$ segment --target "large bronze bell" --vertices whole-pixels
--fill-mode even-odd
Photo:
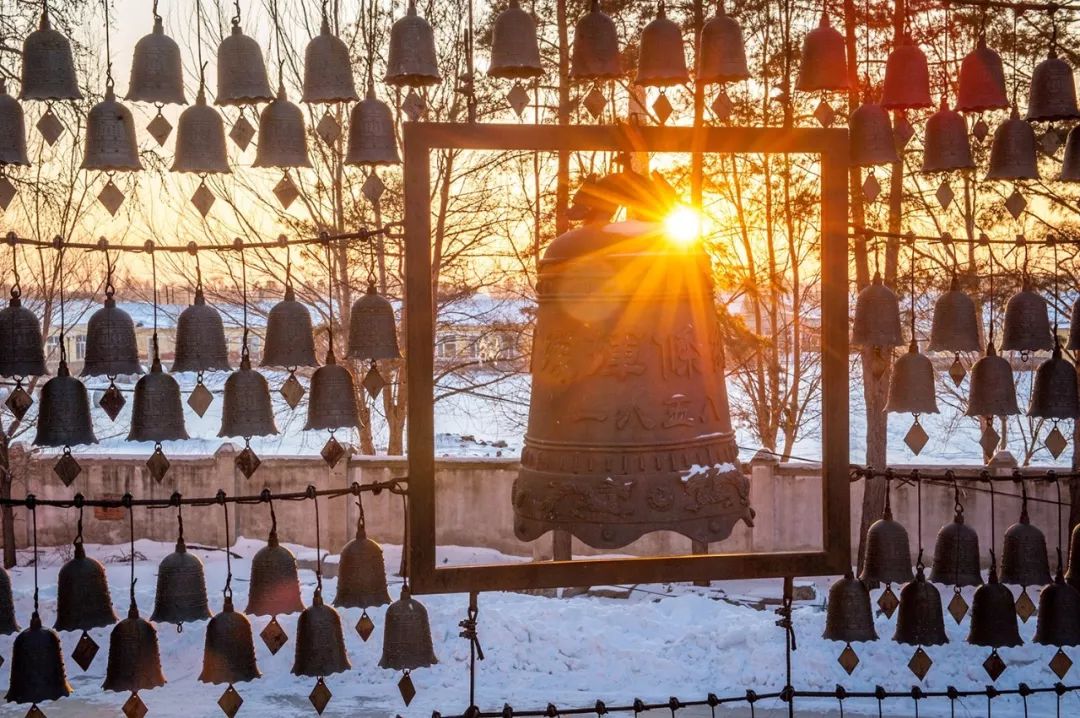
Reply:
[[[1006,305],[1003,328],[1002,349],[1016,351],[1027,352],[1044,350],[1048,351],[1054,349],[1054,336],[1050,325],[1046,300],[1031,289],[1029,282],[1025,276],[1021,290],[1010,298]]]
[[[261,363],[262,366],[295,368],[318,366],[315,352],[313,331],[310,313],[306,306],[296,300],[292,285],[286,285],[283,299],[272,307],[267,318],[267,326]]]
[[[111,634],[106,675],[102,688],[107,691],[120,692],[134,692],[156,688],[167,683],[162,671],[156,627],[141,617],[133,600],[127,616],[114,627]]]
[[[405,16],[397,20],[392,26],[391,31],[385,80],[389,84],[395,86],[421,87],[435,85],[441,81],[436,53],[433,28],[426,20],[418,15],[415,0],[409,0],[408,8]]]
[[[981,112],[989,110],[1004,109],[1009,107],[1002,60],[998,53],[986,45],[985,35],[980,35],[975,48],[963,58],[959,73],[956,109],[960,112]]]
[[[231,33],[225,37],[219,45],[217,57],[217,91],[214,103],[220,106],[241,106],[273,101],[274,96],[270,86],[262,51],[256,40],[244,34],[240,27],[238,18],[234,18]]]
[[[230,369],[226,342],[222,318],[217,310],[206,304],[202,287],[196,287],[193,304],[183,310],[177,320],[175,355],[172,372],[194,371],[198,372],[224,370]]]
[[[1055,50],[1051,48],[1048,57],[1034,67],[1029,88],[1028,107],[1025,119],[1029,121],[1041,121],[1050,122],[1062,120],[1071,120],[1080,117],[1072,68],[1066,61],[1058,57]]]
[[[5,696],[5,701],[23,704],[33,704],[62,698],[71,694],[72,690],[68,683],[58,634],[43,626],[38,612],[33,612],[30,625],[15,638],[12,651],[9,689]]]
[[[401,358],[397,340],[396,322],[393,307],[389,301],[377,293],[375,283],[372,279],[368,285],[366,293],[355,301],[351,309],[348,354],[350,358],[370,360],[393,359]]]
[[[887,499],[882,518],[871,524],[866,536],[866,548],[863,569],[859,577],[864,584],[870,585],[895,583],[902,584],[911,581],[913,574],[907,530],[898,522],[893,519],[891,508]]]
[[[423,605],[411,597],[410,589],[406,585],[402,588],[400,598],[389,606],[386,612],[383,649],[379,666],[385,669],[409,671],[439,663],[434,652],[432,636],[427,612]]]
[[[910,38],[905,38],[902,44],[893,49],[887,60],[882,90],[881,105],[888,110],[897,110],[916,109],[930,107],[933,103],[930,92],[929,70],[926,56],[917,46],[911,43]]]
[[[884,284],[880,274],[876,272],[872,282],[861,291],[857,297],[852,326],[851,343],[858,346],[879,348],[899,346],[903,343],[898,299],[896,293]]]
[[[7,571],[0,568],[0,635],[9,635],[20,630],[15,616],[14,603],[11,581]]]
[[[77,540],[74,544],[74,556],[61,567],[57,580],[57,615],[54,627],[58,631],[85,631],[115,624],[118,619],[113,608],[105,571],[101,563],[86,556],[83,541]]]
[[[839,91],[848,89],[849,83],[845,42],[843,36],[831,25],[827,12],[823,12],[818,26],[810,31],[805,37],[802,45],[800,65],[795,89],[802,91]]]
[[[347,150],[345,165],[386,166],[400,164],[401,160],[398,153],[393,116],[389,105],[377,98],[373,85],[369,85],[365,99],[355,105],[351,112]]]
[[[1042,589],[1039,595],[1037,625],[1033,641],[1038,644],[1057,646],[1073,646],[1080,645],[1080,591],[1065,581],[1061,568],[1059,552],[1059,565],[1054,581]]]
[[[968,405],[965,415],[972,417],[985,417],[1019,415],[1020,411],[1017,402],[1015,385],[1011,366],[1007,360],[997,354],[992,342],[988,342],[985,355],[972,365]]]
[[[84,158],[80,169],[108,172],[131,171],[142,170],[142,165],[139,156],[133,118],[129,110],[116,100],[112,86],[108,84],[103,100],[92,107],[87,117],[87,128]]]
[[[889,164],[899,161],[893,129],[889,114],[880,104],[864,102],[849,117],[850,163],[856,166],[869,166]]]
[[[1056,344],[1051,357],[1040,364],[1036,372],[1028,416],[1051,419],[1074,419],[1080,417],[1080,397],[1078,397],[1077,372],[1073,364],[1063,357],[1060,346]]]
[[[235,611],[231,595],[227,595],[221,611],[210,620],[207,626],[202,670],[198,678],[202,682],[217,684],[225,683],[230,684],[249,681],[259,678],[261,674],[257,665],[251,625],[248,619],[241,613]]]
[[[180,624],[185,622],[200,621],[211,617],[209,609],[203,565],[200,559],[187,551],[182,535],[176,543],[175,551],[163,559],[158,570],[154,612],[151,617],[150,621]]]
[[[179,384],[173,377],[163,372],[159,358],[155,355],[150,372],[140,378],[135,386],[130,428],[127,441],[148,441],[157,442],[188,439],[185,424]]]
[[[288,100],[285,88],[281,83],[276,98],[265,107],[260,114],[259,127],[259,139],[256,151],[256,157],[252,166],[258,168],[283,168],[310,167],[311,163],[309,158],[303,113],[299,107]]]
[[[84,366],[81,373],[83,377],[130,375],[142,374],[143,370],[139,360],[139,353],[134,323],[129,314],[117,306],[110,289],[103,306],[92,314],[87,323]]]
[[[992,561],[987,582],[977,588],[974,594],[971,607],[971,619],[967,642],[973,645],[995,648],[1018,646],[1023,643],[1018,631],[1018,618],[1015,607],[1015,601],[1011,591],[999,582],[996,567]]]
[[[894,413],[938,413],[935,395],[933,366],[929,358],[919,352],[917,342],[913,339],[910,344],[908,352],[898,358],[894,364],[891,376],[886,411]]]
[[[875,629],[869,591],[863,582],[855,578],[849,569],[844,577],[834,583],[829,590],[825,629],[822,637],[828,640],[848,642],[877,640],[878,636]]]
[[[1011,116],[994,131],[988,170],[986,180],[1009,180],[1038,179],[1039,175],[1037,163],[1035,135],[1034,130],[1029,123],[1021,119],[1014,106]]]
[[[65,360],[61,359],[57,370],[57,374],[46,382],[41,391],[37,431],[33,442],[34,446],[63,447],[98,443],[94,432],[87,390],[79,380],[71,375]]]
[[[151,33],[142,37],[135,45],[128,90],[125,100],[161,104],[187,104],[183,83],[183,72],[180,48],[175,41],[164,33],[163,22],[161,16],[155,15],[153,28]]]
[[[245,354],[238,369],[229,376],[225,382],[222,415],[222,424],[218,437],[245,437],[276,435],[278,431],[274,418],[274,411],[268,383],[261,373],[252,369],[250,359]]]
[[[681,30],[678,24],[666,17],[665,1],[661,0],[658,6],[657,16],[645,26],[641,35],[635,84],[650,87],[665,87],[687,83],[689,79]]]
[[[903,586],[900,595],[896,627],[893,640],[901,644],[925,646],[941,645],[949,642],[944,627],[943,610],[939,591],[931,582],[927,581],[921,565],[913,580]]]
[[[508,7],[496,16],[492,32],[492,43],[488,75],[495,78],[508,79],[526,79],[542,76],[544,71],[541,62],[536,25],[531,15],[521,8],[518,0],[510,0]]]
[[[33,312],[22,305],[19,291],[13,288],[8,306],[0,310],[0,376],[14,377],[40,376],[47,373],[45,363],[43,340],[40,323]]]
[[[261,548],[252,559],[251,575],[246,613],[257,616],[268,616],[285,615],[304,610],[304,606],[301,597],[296,559],[292,552],[280,545],[276,531],[272,529],[268,538],[267,545]]]
[[[1068,559],[1068,568],[1066,574],[1066,580],[1072,585],[1080,591],[1080,523],[1071,531]]]
[[[980,557],[977,531],[965,524],[963,513],[957,510],[953,521],[943,526],[939,531],[936,540],[929,580],[935,583],[957,586],[979,586],[983,584],[980,569]]]
[[[361,506],[361,514],[357,522],[355,538],[347,543],[342,549],[339,560],[337,592],[334,599],[333,605],[344,608],[367,608],[384,605],[390,602],[387,586],[385,563],[381,546],[366,535],[364,519]]]
[[[944,97],[939,108],[927,121],[924,142],[924,152],[921,170],[925,172],[943,172],[957,170],[970,169],[975,166],[966,125],[964,118],[956,111],[950,109]]]
[[[302,612],[297,622],[295,659],[291,672],[295,675],[321,677],[349,670],[351,666],[346,652],[340,616],[334,608],[325,604],[322,598],[321,590],[317,588],[311,605]]]
[[[42,12],[38,29],[28,35],[23,44],[20,99],[53,101],[82,99],[76,75],[70,42],[63,34],[51,27],[47,3]]]
[[[186,108],[181,114],[178,121],[174,162],[169,171],[203,174],[220,173],[230,173],[230,169],[227,155],[223,120],[217,111],[206,103],[205,88],[201,83],[195,104]]]
[[[749,78],[742,28],[737,21],[726,14],[723,1],[717,3],[717,14],[703,25],[698,40],[696,62],[696,81],[704,83],[726,83],[744,80]]]
[[[327,15],[324,11],[322,17],[320,33],[311,39],[306,48],[305,55],[303,87],[301,101],[307,103],[330,103],[356,101],[358,97],[354,82],[348,47],[341,39],[332,33]]]
[[[8,165],[26,166],[30,164],[27,152],[24,114],[21,106],[17,100],[8,93],[5,78],[0,78],[0,167]]]
[[[1063,158],[1061,170],[1058,176],[1058,181],[1069,182],[1076,182],[1080,181],[1080,133],[1079,126],[1075,126],[1068,132]]]
[[[576,24],[573,38],[570,77],[580,80],[605,80],[617,78],[622,74],[621,58],[619,49],[618,32],[613,20],[601,10],[600,0],[591,0],[590,11],[581,17]]]
[[[1042,531],[1030,523],[1026,505],[1023,503],[1019,521],[1008,528],[1004,537],[1002,557],[1001,579],[1003,583],[1024,586],[1043,586],[1050,583],[1051,579],[1045,537]]]
[[[331,346],[324,365],[316,369],[311,379],[307,419],[304,430],[335,429],[358,427],[360,422],[352,375],[345,367],[338,365]]]
[[[979,351],[978,326],[974,301],[960,289],[958,277],[953,276],[949,290],[936,299],[932,321],[931,335],[928,351],[956,352]]]

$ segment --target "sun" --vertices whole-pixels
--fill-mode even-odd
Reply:
[[[685,205],[678,205],[668,213],[663,222],[666,233],[676,244],[689,245],[699,241],[703,233],[704,224],[702,215],[692,207]]]

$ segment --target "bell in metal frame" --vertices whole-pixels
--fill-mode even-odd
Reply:
[[[296,559],[292,552],[280,545],[277,534],[275,521],[268,538],[267,544],[256,553],[252,560],[251,575],[246,613],[257,616],[267,616],[286,615],[304,610],[300,589]]]
[[[315,352],[313,331],[310,313],[306,307],[296,299],[293,287],[289,284],[285,287],[284,298],[272,307],[267,317],[267,327],[261,363],[263,367],[284,367],[289,368],[318,366]]]
[[[1018,415],[1020,411],[1017,404],[1016,391],[1011,364],[1006,359],[998,355],[991,340],[987,345],[985,354],[972,366],[968,405],[965,415],[972,417],[988,417]]]
[[[169,171],[184,172],[201,174],[226,173],[230,172],[226,147],[223,121],[219,113],[206,103],[205,86],[201,81],[195,103],[184,110],[181,114],[178,121],[174,162]]]
[[[919,566],[915,578],[901,589],[896,629],[892,640],[902,644],[923,646],[941,645],[949,642],[945,631],[942,605],[939,591],[932,583],[926,580],[923,568]]]
[[[886,411],[892,413],[910,413],[918,415],[924,413],[938,413],[935,395],[933,366],[930,360],[918,350],[917,342],[913,339],[910,343],[908,352],[898,358],[894,365],[890,382]]]
[[[345,159],[346,165],[381,166],[397,165],[401,162],[397,147],[394,119],[389,105],[377,98],[373,84],[369,84],[365,99],[355,105],[351,112],[347,152]]]
[[[104,567],[97,561],[87,556],[81,537],[74,544],[74,556],[60,568],[57,580],[57,614],[54,629],[58,631],[85,631],[115,624],[118,619],[112,603]]]
[[[613,20],[602,11],[599,0],[591,0],[589,11],[578,20],[574,30],[570,77],[579,80],[610,80],[621,76],[622,70],[617,29]]]
[[[365,608],[387,605],[390,601],[387,587],[385,563],[381,546],[367,536],[362,504],[356,530],[355,538],[346,544],[340,553],[337,592],[334,599],[334,605],[343,608]]]
[[[510,0],[508,7],[496,16],[493,27],[491,53],[488,75],[495,78],[506,79],[523,79],[539,77],[543,74],[538,41],[536,24],[531,15],[520,7],[519,0]]]
[[[874,624],[869,592],[864,583],[854,577],[850,569],[844,577],[834,583],[829,590],[825,629],[822,637],[827,640],[842,641],[847,643],[859,641],[871,641],[879,639]]]
[[[872,282],[860,292],[857,298],[852,326],[851,343],[857,346],[879,348],[899,346],[903,343],[898,299],[896,293],[884,284],[880,274],[876,272]]]
[[[310,167],[311,163],[309,158],[303,113],[299,107],[288,100],[285,88],[281,83],[276,98],[265,107],[260,114],[259,127],[259,136],[255,160],[251,166],[258,168],[276,167],[281,168]]]
[[[865,101],[852,113],[849,119],[850,151],[850,163],[856,166],[869,166],[891,164],[899,161],[892,124],[888,113],[881,105]]]
[[[45,364],[44,347],[40,323],[33,312],[22,305],[20,290],[16,287],[11,290],[11,296],[8,306],[0,310],[0,376],[15,377],[41,376],[47,373]]]
[[[1018,619],[1012,593],[1008,588],[999,582],[995,560],[992,558],[987,582],[976,589],[972,600],[970,628],[967,640],[969,644],[994,648],[1018,646],[1023,643],[1018,630]]]
[[[217,310],[206,304],[202,286],[196,286],[193,304],[182,311],[177,322],[175,357],[171,372],[195,371],[199,372],[225,370],[230,370],[223,322]]]
[[[5,701],[23,704],[34,704],[66,697],[73,691],[68,683],[58,634],[43,626],[38,611],[33,611],[30,626],[16,637],[13,644],[9,688],[5,696]]]
[[[383,669],[409,671],[439,663],[434,652],[432,636],[427,611],[419,602],[412,598],[408,585],[404,583],[399,599],[390,605],[386,611],[383,650],[379,665]]]
[[[1038,604],[1037,626],[1033,641],[1038,644],[1057,646],[1073,646],[1080,645],[1080,592],[1065,581],[1061,566],[1061,558],[1059,549],[1059,563],[1054,581],[1043,588],[1040,594]]]
[[[301,613],[297,623],[295,659],[291,672],[295,675],[315,677],[322,677],[349,670],[351,666],[346,651],[340,616],[334,608],[325,604],[320,589],[316,589],[312,604]]]
[[[125,100],[152,103],[160,105],[171,104],[187,104],[184,91],[182,61],[180,49],[176,42],[164,33],[162,17],[155,14],[152,32],[139,39],[135,46],[128,90]]]
[[[180,624],[186,622],[200,621],[210,618],[203,564],[197,557],[188,552],[182,533],[182,523],[180,533],[174,552],[164,558],[159,566],[155,598],[155,607],[150,621]]]
[[[418,15],[415,0],[409,0],[408,8],[405,16],[397,20],[392,26],[389,46],[385,81],[389,84],[398,87],[421,87],[435,85],[441,82],[436,53],[433,28],[426,20]]]
[[[1080,417],[1080,397],[1078,399],[1077,372],[1073,364],[1063,357],[1060,346],[1055,342],[1054,350],[1050,358],[1040,364],[1036,372],[1030,405],[1027,416],[1056,420],[1065,419],[1075,419]]]
[[[234,610],[231,592],[226,595],[222,610],[209,621],[206,632],[202,670],[198,678],[201,682],[217,684],[225,683],[230,684],[249,681],[259,678],[261,674],[257,665],[251,625],[246,616]]]
[[[882,91],[881,106],[888,110],[904,110],[930,107],[933,103],[930,92],[929,70],[926,56],[916,45],[912,44],[910,38],[904,38],[903,43],[893,49],[887,60]]]
[[[666,16],[665,1],[661,0],[658,5],[657,16],[644,27],[640,41],[637,72],[634,83],[638,85],[663,88],[688,82],[689,78],[681,30],[677,24]]]
[[[965,523],[962,508],[958,502],[953,521],[943,526],[939,531],[936,539],[933,557],[933,562],[929,579],[935,583],[957,586],[979,586],[983,584],[980,569],[980,558],[977,532]]]
[[[726,83],[744,80],[749,78],[742,28],[735,19],[726,14],[723,0],[717,3],[717,14],[703,25],[698,39],[696,61],[696,81],[706,83]]]
[[[1054,348],[1054,336],[1050,325],[1046,300],[1031,289],[1029,279],[1025,276],[1021,290],[1010,298],[1006,304],[1002,343],[1002,349],[1022,352],[1049,351]]]
[[[306,103],[330,103],[356,101],[358,97],[354,82],[348,48],[342,40],[332,33],[324,2],[320,32],[308,44],[305,51],[303,90],[301,100]]]
[[[98,443],[93,427],[87,390],[79,380],[71,375],[65,359],[61,358],[56,375],[46,382],[41,391],[37,431],[32,445],[48,447],[65,447]]]
[[[889,584],[901,584],[911,581],[913,576],[908,535],[903,526],[893,519],[889,495],[887,493],[885,508],[881,518],[873,523],[868,530],[866,538],[866,548],[863,569],[859,577],[864,584],[873,585],[878,583]]]
[[[135,387],[130,429],[127,437],[127,441],[151,441],[158,443],[163,441],[184,440],[189,438],[186,431],[179,385],[173,377],[163,372],[155,345],[155,354],[150,371],[139,379]]]
[[[980,34],[975,48],[963,58],[959,73],[956,109],[960,112],[980,112],[991,110],[1007,109],[1009,105],[1002,60],[999,54],[987,46],[984,34]]]
[[[975,306],[973,299],[960,289],[959,280],[954,274],[951,280],[949,290],[936,299],[932,321],[931,336],[928,350],[938,352],[962,352],[979,351],[978,329]]]
[[[271,89],[261,48],[256,40],[244,34],[240,27],[240,18],[237,16],[232,19],[232,31],[220,43],[217,56],[217,91],[214,103],[220,106],[243,106],[272,101],[274,97]]]
[[[250,359],[245,351],[239,369],[232,373],[225,382],[222,415],[222,424],[218,437],[242,437],[246,439],[252,437],[274,435],[278,433],[274,418],[274,412],[268,384],[262,374],[252,369]]]
[[[845,42],[843,37],[830,23],[827,12],[823,12],[818,26],[809,32],[804,39],[801,52],[801,57],[795,89],[801,91],[840,91],[849,89],[849,79],[847,75],[847,62]]]
[[[1080,133],[1079,126],[1074,126],[1069,132],[1067,137],[1061,170],[1058,176],[1058,181],[1069,182],[1076,182],[1080,181]]]
[[[38,29],[28,35],[23,44],[20,99],[50,101],[77,100],[83,97],[79,89],[69,40],[61,33],[51,27],[47,1],[42,12]]]
[[[81,373],[82,377],[129,375],[143,374],[143,370],[138,358],[138,347],[133,320],[127,312],[117,307],[110,281],[106,289],[106,298],[103,306],[92,314],[87,323],[84,366]]]
[[[1011,116],[995,130],[992,143],[987,180],[1014,180],[1035,179],[1039,177],[1037,162],[1035,134],[1030,124],[1020,118],[1014,106]]]
[[[27,153],[25,123],[23,110],[18,101],[8,93],[6,85],[6,78],[0,78],[0,168],[8,165],[25,166],[30,164]]]
[[[374,279],[370,279],[366,293],[355,301],[351,309],[348,354],[350,358],[370,360],[400,359],[401,355],[398,347],[395,315],[391,302],[377,292]]]
[[[106,676],[102,686],[103,690],[117,692],[136,692],[160,687],[166,683],[162,670],[156,627],[140,616],[136,604],[132,601],[127,617],[116,625],[111,632]]]
[[[0,635],[9,635],[20,630],[15,616],[13,595],[10,577],[5,569],[0,568]]]
[[[304,430],[353,428],[359,426],[359,417],[352,375],[345,367],[338,365],[331,346],[327,355],[325,364],[314,372],[310,384],[310,394],[307,419]]]
[[[1066,61],[1058,57],[1055,48],[1051,47],[1047,58],[1039,63],[1034,69],[1029,87],[1028,107],[1025,119],[1029,121],[1050,122],[1080,118],[1080,110],[1078,110],[1075,83],[1072,69]]]
[[[972,156],[970,142],[964,118],[957,112],[949,108],[946,99],[942,98],[940,108],[927,120],[925,132],[923,161],[921,168],[922,172],[941,172],[974,168],[975,164]]]
[[[1019,521],[1008,528],[1004,536],[1001,577],[1002,583],[1023,586],[1043,586],[1051,581],[1045,537],[1042,531],[1031,524],[1027,510],[1026,491]]]

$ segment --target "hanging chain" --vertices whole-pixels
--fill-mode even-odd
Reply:
[[[136,604],[135,591],[136,584],[135,569],[135,533],[134,529],[133,498],[130,493],[125,493],[122,498],[122,502],[128,510],[129,518],[129,547],[130,553],[129,557],[130,573],[130,603],[133,608]]]
[[[38,553],[37,530],[36,498],[34,494],[28,494],[26,498],[27,502],[27,507],[31,514],[32,522],[32,531],[34,566],[34,589],[33,594],[34,614],[37,614],[39,609],[39,583],[38,568],[39,558]]]
[[[459,622],[459,627],[462,629],[458,636],[470,641],[470,654],[469,675],[470,685],[469,690],[470,710],[477,710],[475,690],[476,690],[476,660],[484,660],[484,654],[478,639],[477,628],[478,606],[478,597],[477,592],[470,592],[469,604],[466,619]]]
[[[307,493],[312,500],[314,505],[315,526],[316,540],[316,549],[317,553],[316,558],[316,595],[321,596],[322,592],[321,547],[321,540],[320,517],[319,504],[315,488],[312,484],[307,487]]]
[[[240,256],[242,273],[241,282],[243,310],[242,316],[243,324],[241,355],[242,360],[249,360],[249,348],[248,344],[249,336],[248,309],[248,296],[247,273],[246,256],[243,249],[243,243],[238,237],[234,243],[239,252]]]
[[[110,25],[109,0],[102,0],[104,9],[105,39],[105,46],[107,62],[106,67],[106,89],[111,90],[114,86],[114,82],[112,74],[111,42]],[[156,17],[156,1],[154,11]]]
[[[229,527],[229,519],[228,502],[225,501],[226,496],[224,490],[219,490],[216,497],[217,502],[222,506],[224,519],[225,539],[224,551],[226,556],[227,572],[223,595],[226,601],[231,601],[233,594],[231,586],[232,579],[231,562],[231,543]]]

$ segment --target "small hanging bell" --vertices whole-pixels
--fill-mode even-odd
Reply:
[[[135,387],[130,429],[127,437],[127,441],[148,441],[157,442],[188,439],[185,424],[179,385],[173,377],[163,372],[159,358],[155,355],[150,371],[139,379]]]
[[[898,358],[894,364],[890,382],[886,411],[893,413],[938,413],[935,395],[933,366],[929,358],[919,352],[917,342],[913,339],[910,344],[908,352]]]
[[[391,31],[385,80],[388,84],[398,87],[419,87],[435,85],[441,82],[436,53],[433,30],[428,21],[418,15],[415,0],[409,0],[407,14],[393,23]]]
[[[488,76],[503,79],[524,79],[538,77],[543,74],[538,41],[536,24],[530,14],[521,8],[518,0],[510,0],[508,7],[496,17],[493,25],[491,53]]]
[[[1066,574],[1066,581],[1072,585],[1080,591],[1080,523],[1071,531],[1068,559],[1068,568]]]
[[[399,600],[391,604],[386,611],[383,650],[379,666],[384,669],[409,671],[439,663],[434,653],[432,636],[427,611],[419,602],[412,598],[407,584],[402,588]]]
[[[1038,179],[1038,174],[1035,134],[1034,130],[1029,123],[1021,119],[1014,106],[1010,118],[1002,123],[994,132],[988,169],[986,180],[1011,180]]]
[[[25,123],[23,110],[18,101],[8,93],[5,78],[0,78],[0,167],[7,165],[15,165],[26,166],[30,164],[27,153]]]
[[[908,535],[903,526],[893,518],[888,499],[881,519],[873,523],[868,530],[866,538],[866,548],[863,569],[859,577],[864,584],[873,585],[880,583],[889,584],[893,583],[900,584],[911,581],[913,576]]]
[[[581,17],[575,27],[571,60],[571,78],[579,80],[609,80],[621,76],[622,70],[617,29],[613,20],[601,10],[599,0],[591,0],[590,11]]]
[[[156,627],[141,617],[133,601],[127,616],[114,627],[111,634],[106,675],[102,688],[107,691],[120,692],[134,692],[156,688],[166,684],[162,671]]]
[[[261,674],[257,665],[251,625],[246,616],[234,610],[232,597],[229,593],[225,598],[222,610],[210,620],[207,627],[202,670],[198,678],[201,682],[217,684],[225,683],[230,684],[249,681],[259,678]]]
[[[899,161],[892,124],[888,113],[881,105],[864,101],[851,115],[849,119],[850,153],[850,164],[857,166],[867,166],[891,164]]]
[[[85,350],[85,357],[81,377],[129,375],[140,375],[144,372],[139,361],[137,340],[133,321],[128,313],[117,307],[110,287],[106,292],[106,298],[103,307],[93,313],[87,323]]]
[[[20,630],[15,616],[13,595],[11,581],[7,571],[0,568],[0,635],[9,635]]]
[[[272,529],[268,538],[267,545],[261,548],[252,559],[251,576],[246,613],[257,616],[267,616],[286,615],[304,610],[301,596],[296,559],[292,552],[279,544],[276,530]]]
[[[223,121],[217,110],[207,104],[204,85],[200,84],[196,102],[181,113],[178,122],[174,162],[169,171],[205,174],[230,172],[226,147]]]
[[[1009,106],[1002,60],[999,54],[987,46],[984,34],[980,35],[975,48],[962,59],[959,76],[956,109],[960,112],[981,112],[989,110],[1007,109]]]
[[[37,429],[33,445],[49,447],[63,447],[98,443],[94,431],[87,391],[84,385],[76,378],[71,376],[65,360],[61,359],[57,370],[57,374],[46,382],[41,391]]]
[[[1056,342],[1051,358],[1041,363],[1036,372],[1028,416],[1049,419],[1075,419],[1080,417],[1080,399],[1078,393],[1076,368],[1067,359],[1063,358],[1060,346]]]
[[[57,580],[57,615],[54,627],[56,631],[85,631],[115,624],[118,619],[111,600],[105,570],[101,563],[86,556],[83,541],[77,540],[74,545],[74,556],[61,567]]]
[[[137,171],[142,169],[135,132],[134,122],[130,111],[115,99],[113,88],[111,84],[106,87],[104,99],[92,107],[87,117],[87,128],[84,158],[80,169],[108,172],[129,171]]]
[[[325,364],[314,372],[310,384],[310,394],[307,419],[305,430],[352,428],[359,426],[359,417],[352,375],[345,367],[337,364],[332,348],[327,355]]]
[[[291,671],[294,675],[322,677],[349,670],[351,666],[346,651],[340,616],[336,610],[323,602],[321,590],[317,588],[311,605],[302,612],[297,623],[295,660]]]
[[[309,158],[303,114],[300,108],[289,101],[283,83],[279,88],[277,97],[261,111],[259,123],[259,140],[256,150],[256,157],[252,166],[258,168],[281,168],[310,167],[311,163]]]
[[[387,586],[385,563],[382,549],[379,544],[367,537],[362,510],[358,520],[355,538],[347,543],[340,552],[337,591],[333,604],[342,608],[367,608],[385,605],[390,602]]]
[[[32,615],[30,626],[16,637],[13,644],[9,689],[5,696],[5,701],[23,704],[33,704],[62,698],[71,694],[72,690],[67,681],[59,635],[55,632],[44,627],[36,610]]]
[[[224,370],[230,370],[228,354],[222,318],[216,309],[206,304],[202,287],[196,287],[193,303],[178,316],[176,333],[175,357],[171,372],[193,371],[198,372]]]
[[[401,163],[397,147],[394,121],[390,107],[376,97],[373,85],[369,85],[365,99],[357,104],[351,111],[348,143],[345,164],[350,165],[383,166],[396,165]]]
[[[965,415],[972,417],[985,417],[1019,415],[1020,411],[1018,406],[1012,368],[1007,360],[997,355],[992,342],[988,342],[985,355],[973,364],[971,372],[969,401]]]
[[[975,164],[972,156],[967,127],[963,117],[957,112],[950,109],[944,97],[939,108],[927,121],[925,132],[922,172],[940,172],[973,168]]]
[[[852,325],[851,343],[858,346],[879,348],[899,346],[903,344],[898,299],[895,293],[883,283],[880,273],[875,273],[873,281],[858,294]]]
[[[261,365],[265,367],[314,367],[319,365],[315,355],[313,330],[310,313],[306,306],[296,300],[293,287],[289,284],[285,289],[283,300],[273,306],[268,314],[267,326]]]
[[[1043,350],[1048,351],[1054,349],[1054,336],[1050,325],[1046,300],[1032,290],[1026,276],[1021,289],[1008,300],[1005,311],[1002,344],[1002,350],[1027,352]]]
[[[970,628],[967,640],[968,644],[994,648],[1018,646],[1023,643],[1018,631],[1018,619],[1012,593],[1008,588],[999,582],[996,567],[992,561],[987,582],[976,589],[972,600]]]
[[[959,510],[955,513],[953,521],[945,525],[939,530],[936,540],[932,567],[929,578],[931,582],[962,587],[967,586],[980,586],[983,582],[980,571],[980,558],[977,532],[965,524],[963,513]]]
[[[897,110],[916,109],[930,107],[933,103],[930,92],[929,70],[926,56],[917,46],[911,43],[910,38],[905,37],[903,43],[893,49],[887,60],[882,91],[881,106],[888,110]]]
[[[944,629],[943,611],[939,591],[933,584],[926,580],[922,567],[920,566],[913,580],[903,586],[901,590],[897,622],[893,640],[901,644],[925,646],[941,645],[949,642]]]
[[[128,91],[125,100],[161,104],[187,104],[184,92],[182,60],[179,46],[175,41],[164,33],[163,19],[155,14],[153,28],[151,33],[142,37],[135,45]]]
[[[1074,587],[1066,582],[1061,569],[1059,552],[1059,565],[1054,581],[1043,588],[1040,593],[1038,605],[1037,626],[1033,641],[1038,644],[1057,646],[1073,646],[1080,645],[1080,592]]]
[[[278,433],[274,418],[274,412],[268,384],[263,375],[252,369],[249,357],[245,354],[241,361],[240,367],[227,378],[224,389],[224,400],[222,412],[222,424],[218,437],[249,437],[274,435]]]
[[[0,376],[13,377],[40,376],[47,374],[45,362],[41,327],[35,314],[29,309],[22,306],[19,289],[12,289],[9,306],[0,311]]]
[[[1045,537],[1042,531],[1030,523],[1026,503],[1023,503],[1019,521],[1008,528],[1004,537],[1001,576],[1002,583],[1023,586],[1044,586],[1051,581]]]
[[[209,610],[203,564],[196,556],[187,552],[185,541],[181,535],[176,544],[175,551],[164,558],[159,566],[155,598],[155,607],[150,621],[179,624],[208,619],[212,616]]]
[[[978,329],[974,301],[959,288],[959,279],[953,275],[949,290],[941,295],[935,303],[928,351],[954,352],[979,351]]]
[[[1069,132],[1067,138],[1063,158],[1062,167],[1058,177],[1058,181],[1069,182],[1076,182],[1080,181],[1080,129],[1080,125],[1073,127]]]
[[[870,599],[870,593],[863,582],[855,578],[849,569],[843,578],[833,583],[829,590],[825,629],[823,635],[824,639],[844,642],[871,641],[878,639],[874,624]]]
[[[222,106],[241,106],[273,101],[273,97],[261,48],[256,40],[244,34],[240,27],[238,17],[234,17],[231,33],[223,39],[218,48],[217,61],[217,89],[215,104]]]
[[[849,86],[845,41],[843,37],[830,23],[827,13],[823,12],[818,26],[812,30],[805,36],[802,47],[800,64],[795,89],[801,91],[836,91],[847,90]]]
[[[665,2],[661,0],[658,6],[657,16],[644,27],[641,38],[635,84],[650,87],[665,87],[688,83],[689,79],[681,30],[678,24],[666,17]]]
[[[1065,60],[1059,58],[1052,47],[1047,58],[1036,65],[1033,71],[1029,88],[1028,107],[1025,119],[1029,121],[1052,122],[1062,120],[1071,120],[1080,117],[1072,69]]]
[[[332,33],[327,14],[323,12],[320,33],[309,42],[305,51],[303,90],[301,100],[306,103],[330,103],[356,101],[358,97],[354,82],[348,47],[341,39]]]
[[[23,44],[20,99],[52,101],[83,99],[77,81],[70,42],[62,33],[51,28],[47,4],[42,12],[38,29],[28,35]]]
[[[376,360],[401,358],[398,344],[394,310],[391,302],[377,293],[374,280],[370,280],[366,293],[355,302],[351,308],[348,356],[355,359]]]
[[[696,81],[704,83],[726,83],[744,80],[750,77],[745,50],[742,29],[738,22],[726,14],[723,1],[717,3],[717,14],[703,25],[698,39],[696,63]]]

